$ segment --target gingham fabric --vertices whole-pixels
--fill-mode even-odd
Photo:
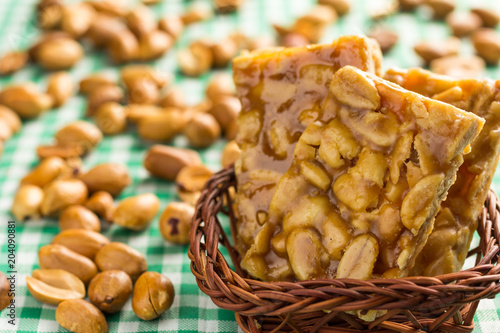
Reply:
[[[120,313],[107,316],[110,332],[238,332],[238,327],[232,312],[217,308],[208,297],[200,292],[190,271],[190,264],[187,254],[187,246],[178,246],[165,243],[159,234],[157,217],[146,231],[138,232],[128,231],[115,226],[104,232],[111,240],[124,242],[137,249],[145,255],[151,271],[161,272],[169,277],[175,285],[176,296],[172,307],[158,319],[148,322],[140,320],[134,315],[129,301]],[[0,271],[8,272],[7,221],[13,219],[8,210],[20,180],[37,162],[35,150],[38,145],[50,143],[56,130],[69,122],[83,117],[86,102],[82,96],[76,96],[61,108],[50,111],[38,118],[24,123],[23,129],[6,143],[3,154],[0,158]],[[17,222],[16,237],[16,317],[14,326],[9,324],[6,309],[0,313],[0,332],[65,332],[55,321],[55,307],[42,304],[28,294],[25,279],[38,265],[37,252],[40,247],[49,243],[58,232],[57,221],[53,219],[43,219],[24,223]],[[184,47],[193,39],[204,37],[215,39],[222,38],[231,32],[238,30],[253,37],[272,32],[269,22],[287,24],[314,4],[316,0],[246,0],[238,13],[222,16],[188,27],[176,45],[176,49]],[[142,165],[144,153],[148,146],[132,131],[115,137],[105,137],[95,151],[85,158],[84,164],[86,168],[105,162],[125,163],[134,182],[119,196],[122,198],[151,191],[159,196],[162,210],[171,200],[177,200],[174,184],[149,177]],[[411,47],[423,38],[441,40],[449,34],[449,30],[443,23],[430,20],[424,9],[415,14],[398,14],[386,20],[387,24],[400,33],[400,42],[384,60],[384,67],[398,66],[403,67],[422,65]],[[29,46],[38,34],[34,21],[34,0],[0,0],[0,53]],[[372,6],[389,1],[355,0],[349,15],[328,28],[323,40],[327,42],[340,35],[366,33],[374,23],[368,17]],[[197,79],[184,77],[178,72],[175,50],[171,50],[167,55],[154,63],[157,68],[174,75],[173,83],[185,92],[190,103],[201,101],[206,83],[212,74]],[[489,333],[500,332],[500,296],[496,300],[481,300],[475,319],[475,333]],[[100,71],[110,72],[118,76],[118,69],[112,66],[103,53],[89,52],[88,56],[70,71],[75,81],[90,73]],[[46,73],[36,66],[30,66],[12,76],[0,79],[1,87],[15,82],[33,81],[45,89]],[[180,13],[193,1],[165,0],[153,7],[158,16],[170,13]],[[222,140],[209,148],[200,152],[205,163],[215,171],[219,168],[220,152],[224,145]],[[471,3],[478,4],[476,0],[460,0],[457,10],[466,10]],[[500,69],[496,67],[487,69],[487,76],[500,79]],[[472,54],[472,47],[468,41],[463,44],[463,54]],[[187,146],[186,140],[180,136],[173,142],[175,146]],[[496,191],[500,191],[500,173],[495,177],[493,186]],[[500,1],[483,1],[500,11]]]

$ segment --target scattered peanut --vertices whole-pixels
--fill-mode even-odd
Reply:
[[[442,19],[445,17],[454,10],[456,5],[454,0],[425,0],[424,3],[432,10],[434,18],[438,19]]]
[[[145,258],[140,252],[123,243],[113,242],[102,247],[96,255],[95,262],[101,271],[114,270],[121,270],[128,274],[134,282],[143,273],[147,270],[147,264]]]
[[[131,180],[125,165],[114,163],[104,163],[96,166],[80,177],[80,178],[86,185],[90,193],[93,193],[99,191],[105,191],[115,196],[121,193],[123,189],[131,183]]]
[[[217,121],[223,131],[226,131],[231,123],[235,122],[241,110],[241,104],[240,100],[236,97],[232,96],[221,96],[214,101],[212,107],[209,112]]]
[[[36,117],[49,109],[53,106],[53,100],[51,96],[47,94],[39,92],[35,84],[31,83],[27,83],[25,84],[15,85],[4,88],[0,93],[0,103],[16,112],[21,118],[27,119]]]
[[[89,93],[87,105],[87,116],[93,116],[99,107],[103,104],[107,102],[120,102],[123,98],[123,92],[121,88],[113,84],[98,84],[99,89],[92,89]]]
[[[191,225],[194,214],[194,207],[189,204],[181,202],[170,202],[167,206],[160,217],[159,224],[161,234],[165,240],[178,244],[188,244],[190,239],[189,234],[191,229]]]
[[[17,192],[15,196],[11,207],[11,211],[13,215],[17,221],[24,221],[31,218],[37,218],[41,216],[40,209],[43,199],[43,190],[39,187],[35,185],[26,184],[28,185],[21,185]]]
[[[23,68],[27,63],[29,58],[27,52],[21,51],[15,51],[4,54],[0,59],[0,76],[7,75],[14,73]]]
[[[481,27],[482,21],[480,17],[472,12],[453,12],[446,17],[446,22],[450,27],[454,36],[462,37],[470,34]]]
[[[214,2],[216,10],[221,13],[230,13],[236,11],[241,5],[243,1],[244,0],[215,0]]]
[[[169,141],[182,131],[186,123],[186,117],[179,110],[173,109],[169,111],[165,110],[166,111],[145,117],[138,122],[138,134],[143,139],[164,142]]]
[[[43,188],[50,183],[60,176],[66,167],[64,160],[58,157],[50,157],[45,159],[22,179],[21,181],[21,185],[31,184]]]
[[[159,101],[160,95],[159,89],[153,81],[146,79],[140,79],[134,81],[128,88],[128,95],[129,103],[136,104],[147,104],[154,105]]]
[[[155,18],[154,13],[151,8],[143,5],[138,5],[126,15],[125,19],[128,26],[131,31],[139,38],[146,36],[152,32],[156,27],[156,22]]]
[[[178,88],[173,87],[160,101],[160,105],[165,108],[171,107],[179,109],[185,109],[187,106],[185,99],[184,93]]]
[[[102,132],[93,124],[89,122],[80,120],[70,123],[63,127],[59,129],[55,135],[56,140],[58,145],[65,147],[66,146],[79,146],[84,152],[88,152],[95,148],[95,147],[102,139]]]
[[[159,58],[173,46],[174,41],[172,37],[167,33],[161,30],[155,30],[142,37],[139,42],[139,58],[143,61],[147,61],[154,60]]]
[[[58,324],[72,332],[79,333],[85,333],[89,332],[98,333],[108,333],[108,326],[104,315],[95,306],[88,302],[80,299],[73,299],[61,302],[56,309],[56,319]]]
[[[61,70],[70,68],[80,61],[84,54],[82,46],[77,42],[69,38],[60,37],[58,38],[51,38],[40,43],[34,52],[34,60],[46,70]]]
[[[204,3],[198,2],[193,2],[189,7],[185,13],[181,17],[182,21],[184,25],[187,25],[202,21],[207,20],[213,16],[213,12],[210,6]]]
[[[97,268],[93,261],[88,258],[73,251],[62,245],[56,244],[49,244],[41,247],[38,252],[39,264],[42,269],[63,269],[75,275],[87,285],[90,281],[97,273]]]
[[[77,276],[63,269],[37,269],[32,272],[32,277],[26,277],[27,288],[32,296],[41,302],[51,305],[57,305],[65,300],[72,299],[83,299],[85,296],[85,285]]]
[[[205,113],[197,115],[185,126],[184,130],[184,134],[188,140],[191,145],[197,148],[205,148],[211,145],[219,138],[221,134],[221,130],[220,126],[213,115]]]
[[[159,145],[153,145],[148,151],[145,158],[144,163],[145,168],[154,176],[167,180],[174,181],[180,170],[186,166],[193,165],[200,165],[202,164],[200,156],[197,152],[192,150]]]
[[[500,35],[496,31],[492,29],[485,28],[479,30],[473,34],[472,39],[473,44],[476,51],[478,55],[484,59],[488,64],[494,65],[498,63],[500,59]]]
[[[318,0],[318,4],[331,6],[336,12],[339,16],[343,16],[349,12],[350,8],[350,0]]]
[[[157,214],[159,207],[159,200],[155,194],[147,193],[123,199],[117,206],[113,215],[113,222],[122,227],[134,230],[141,230],[147,227],[151,221]]]
[[[89,4],[84,2],[80,3],[68,5],[65,6],[62,13],[61,26],[62,30],[63,30],[75,38],[79,38],[87,32],[92,22],[96,15],[96,10]]]
[[[47,185],[44,189],[44,196],[41,207],[41,211],[44,216],[52,215],[56,215],[69,206],[74,205],[83,204],[87,198],[88,192],[87,188],[82,181],[75,179],[69,179],[65,180],[56,180]]]
[[[152,320],[158,317],[172,306],[175,295],[175,291],[172,283],[168,277],[156,272],[146,272],[140,276],[135,285],[132,298],[132,307],[134,312],[140,319],[147,320]]]
[[[208,99],[215,101],[222,96],[234,96],[235,92],[233,81],[230,75],[223,73],[225,74],[217,74],[212,77],[208,84],[205,92]]]
[[[61,232],[52,240],[52,244],[59,244],[65,246],[69,249],[74,251],[92,260],[94,259],[96,254],[99,250],[101,248],[109,243],[109,241],[106,237],[99,233],[94,231],[83,229],[68,229]]]
[[[167,33],[175,40],[178,38],[184,29],[184,24],[180,17],[178,16],[172,16],[172,15],[160,19],[158,23],[158,28],[163,31]]]
[[[488,8],[480,8],[476,7],[476,8],[471,9],[471,12],[477,15],[481,18],[482,24],[484,27],[493,28],[497,27],[500,21],[500,15],[498,15],[494,9]]]
[[[198,200],[200,196],[202,190],[204,186],[209,179],[214,173],[203,165],[195,165],[193,166],[187,166],[181,169],[176,178],[177,192],[182,201],[194,206]]]
[[[106,135],[112,135],[120,133],[124,131],[126,127],[126,116],[124,107],[119,104],[115,102],[106,102],[98,107],[95,116],[95,120],[97,125],[102,132]]]
[[[132,282],[128,274],[120,270],[106,270],[96,275],[91,281],[88,290],[88,295],[91,302],[102,311],[106,313],[115,313],[121,310],[127,301],[132,291]]]
[[[6,106],[0,105],[0,119],[6,123],[13,133],[15,133],[19,131],[22,126],[21,120],[19,116],[12,110]]]
[[[213,62],[215,67],[223,67],[227,66],[236,55],[238,51],[238,48],[235,42],[231,38],[227,38],[215,43],[211,47],[213,55]]]
[[[479,57],[475,56],[449,56],[447,57],[441,58],[431,61],[430,66],[431,71],[436,73],[450,76],[460,78],[466,78],[479,77],[485,68],[485,63],[483,59]]]
[[[94,74],[89,76],[88,76],[81,80],[79,86],[79,92],[86,95],[90,94],[90,93],[98,88],[108,85],[112,85],[111,86],[115,85],[114,81],[109,78],[105,75],[101,74]]]
[[[54,145],[43,145],[37,147],[37,155],[41,160],[53,157],[58,157],[64,159],[76,158],[85,154],[81,146],[75,145],[66,146]]]
[[[459,39],[455,37],[452,37],[447,40],[443,41],[424,41],[417,44],[414,48],[415,52],[426,62],[429,62],[435,59],[440,58],[447,56],[453,55],[457,55],[460,47],[461,43]]]
[[[209,71],[213,64],[213,55],[211,47],[208,43],[202,41],[198,41],[188,45],[190,46],[186,49],[179,51],[177,55],[178,59],[179,66],[183,74],[190,76],[199,76]]]
[[[87,208],[99,216],[107,221],[112,221],[112,216],[115,208],[114,203],[113,197],[108,192],[102,191],[98,191],[93,193],[85,203],[85,207]]]
[[[75,93],[75,86],[73,81],[70,75],[66,72],[58,72],[53,74],[48,78],[48,82],[47,93],[52,97],[54,102],[53,104],[56,108],[62,105]]]
[[[396,32],[384,26],[378,25],[369,33],[369,37],[373,38],[378,42],[383,53],[389,52],[394,46],[398,42],[399,36]]]

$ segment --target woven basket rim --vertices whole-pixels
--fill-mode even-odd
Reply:
[[[374,279],[366,280],[344,279],[321,279],[291,282],[264,282],[251,278],[239,266],[240,256],[233,246],[236,232],[235,217],[232,205],[225,205],[230,199],[229,189],[237,185],[232,165],[213,175],[206,185],[196,206],[190,237],[189,257],[191,261],[191,270],[201,291],[210,296],[213,302],[221,308],[234,311],[239,325],[245,332],[284,331],[308,332],[327,331],[332,328],[337,332],[425,332],[471,332],[473,328],[473,316],[481,299],[494,298],[500,291],[500,266],[498,262],[500,251],[500,203],[494,191],[490,190],[478,222],[479,246],[469,251],[469,255],[476,255],[476,263],[474,267],[459,272],[432,277],[419,276],[396,279]],[[347,311],[367,311],[367,309],[388,311],[371,323],[365,322],[353,315],[349,315]],[[229,216],[232,240],[223,230],[218,216],[219,212]],[[231,269],[219,246],[225,247],[235,268]]]

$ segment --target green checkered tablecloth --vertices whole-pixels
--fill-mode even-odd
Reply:
[[[110,332],[237,332],[238,328],[232,312],[218,309],[209,298],[200,292],[190,271],[190,264],[187,254],[187,246],[178,246],[165,243],[159,234],[157,218],[147,230],[135,233],[114,226],[103,233],[111,239],[127,243],[146,255],[150,270],[160,272],[168,276],[175,285],[176,297],[172,307],[157,320],[147,322],[139,320],[134,314],[129,301],[122,312],[107,317]],[[22,131],[7,142],[3,154],[0,158],[0,271],[9,271],[7,264],[7,221],[12,219],[8,211],[20,179],[38,162],[35,152],[37,145],[50,143],[56,130],[70,121],[83,117],[85,102],[84,97],[76,96],[62,107],[46,113],[37,119],[25,122]],[[0,332],[64,332],[55,320],[55,307],[42,304],[28,294],[25,279],[32,270],[38,268],[37,251],[42,246],[49,243],[58,232],[57,221],[52,219],[42,219],[17,224],[16,235],[16,313],[15,326],[8,324],[7,311],[0,312]],[[316,0],[247,0],[238,13],[224,16],[217,16],[211,20],[188,27],[176,45],[176,49],[184,47],[195,38],[207,37],[217,39],[237,30],[254,37],[272,32],[269,22],[288,24],[295,17],[307,11]],[[131,132],[113,137],[106,137],[94,152],[84,159],[84,164],[86,168],[105,162],[125,163],[134,182],[122,193],[121,198],[145,192],[154,192],[160,197],[162,209],[170,201],[177,200],[174,184],[151,178],[142,166],[143,157],[148,145],[140,140],[135,133]],[[385,21],[400,33],[400,42],[384,60],[384,67],[398,66],[405,67],[420,65],[419,60],[412,50],[413,45],[424,38],[437,40],[445,38],[450,32],[443,23],[429,20],[422,9],[416,14],[398,14]],[[0,53],[29,46],[38,34],[33,17],[35,0],[0,0]],[[330,27],[323,38],[325,42],[344,34],[366,33],[373,23],[368,17],[371,6],[384,1],[353,0],[354,4],[351,13]],[[185,92],[190,103],[201,101],[206,83],[212,74],[196,79],[183,77],[177,70],[175,50],[171,50],[166,56],[154,63],[159,70],[175,74],[174,83]],[[475,318],[476,326],[475,333],[500,332],[500,296],[496,300],[482,300]],[[110,64],[103,53],[90,52],[88,56],[70,71],[75,81],[92,72],[105,71],[118,75],[118,69]],[[0,79],[1,87],[13,82],[33,81],[45,88],[46,74],[37,66],[31,66],[12,76]],[[153,7],[158,16],[169,13],[180,13],[193,1],[166,0]],[[220,152],[224,145],[222,140],[210,148],[200,152],[205,163],[215,171],[219,168]],[[471,3],[478,4],[476,0],[458,1],[458,10],[466,10]],[[487,75],[492,78],[500,78],[500,68],[488,68]],[[469,54],[473,52],[470,43],[465,42],[461,53]],[[500,2],[496,0],[483,1],[500,11]],[[186,140],[180,136],[173,143],[177,146],[187,146]],[[493,186],[498,192],[500,188],[500,174],[495,177]]]

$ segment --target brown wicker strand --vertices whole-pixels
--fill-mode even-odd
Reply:
[[[471,333],[474,327],[473,316],[481,299],[495,297],[500,291],[500,266],[498,262],[500,257],[500,203],[496,194],[491,190],[478,220],[479,246],[469,251],[468,256],[476,256],[476,265],[472,268],[455,273],[432,277],[411,277],[400,279],[375,279],[364,281],[348,279],[325,279],[291,282],[265,282],[252,279],[239,266],[241,258],[235,247],[236,213],[231,203],[236,185],[234,170],[230,167],[215,174],[207,184],[197,205],[191,233],[191,243],[188,254],[191,261],[191,270],[201,291],[208,295],[217,306],[235,312],[237,323],[244,332],[322,332],[351,333],[368,332],[387,333],[402,332]],[[365,322],[352,312],[366,312],[370,310],[386,310],[384,314],[372,322]],[[228,215],[230,224],[224,226],[220,215]],[[227,250],[229,262],[221,253],[222,246]]]

